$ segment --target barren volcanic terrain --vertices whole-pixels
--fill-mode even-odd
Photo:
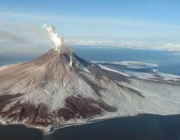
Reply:
[[[143,75],[132,74],[111,69],[105,66],[109,64],[100,64],[87,61],[79,57],[75,54],[64,44],[61,36],[54,32],[54,28],[50,26],[45,25],[45,28],[48,30],[50,38],[54,41],[55,47],[39,58],[30,62],[11,65],[0,67],[0,122],[3,124],[22,124],[41,129],[49,133],[51,127],[61,127],[65,125],[82,124],[88,123],[94,121],[110,118],[148,113],[165,115],[176,114],[180,114],[180,85],[180,78],[177,76],[169,76],[160,74],[156,72],[151,73],[151,75]]]

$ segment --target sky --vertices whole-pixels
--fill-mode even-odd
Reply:
[[[103,0],[53,0],[49,1],[41,0],[36,1],[24,0],[2,0],[0,6],[0,51],[7,51],[13,46],[13,51],[16,51],[17,48],[22,51],[34,51],[38,48],[42,49],[44,47],[46,49],[50,42],[46,33],[42,27],[44,23],[55,26],[57,30],[57,32],[63,35],[67,44],[74,45],[82,45],[86,46],[90,45],[101,46],[111,46],[135,48],[142,48],[144,49],[149,48],[161,50],[180,51],[180,15],[179,17],[180,10],[179,6],[180,2],[179,0]]]

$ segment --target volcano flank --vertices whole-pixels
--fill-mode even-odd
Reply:
[[[23,124],[32,127],[41,129],[46,132],[50,131],[51,127],[61,127],[66,125],[83,124],[99,120],[116,117],[149,113],[165,115],[176,114],[180,113],[180,97],[179,93],[180,89],[178,77],[176,81],[168,81],[160,79],[158,76],[153,79],[141,79],[132,77],[128,74],[113,70],[101,65],[87,61],[79,57],[69,48],[64,44],[62,36],[56,33],[55,32],[53,27],[46,25],[44,27],[48,30],[49,36],[56,45],[45,54],[39,58],[30,62],[17,64],[1,67],[0,68],[0,122],[3,124]],[[165,86],[164,90],[161,89]]]

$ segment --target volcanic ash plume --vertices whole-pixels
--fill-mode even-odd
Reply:
[[[63,44],[64,44],[62,35],[59,35],[59,34],[55,32],[55,27],[44,24],[44,27],[48,32],[50,39],[54,42],[55,46],[54,45],[55,50],[60,52],[63,46]]]

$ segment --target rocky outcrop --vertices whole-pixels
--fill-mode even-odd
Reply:
[[[57,126],[59,125],[63,125],[65,121],[80,119],[85,119],[90,118],[94,116],[102,114],[105,111],[116,111],[115,109],[102,102],[98,102],[93,100],[94,99],[87,99],[80,97],[71,96],[67,98],[66,98],[64,107],[54,111],[49,110],[47,105],[41,103],[37,106],[27,102],[26,103],[24,102],[16,101],[17,99],[18,98],[22,96],[21,94],[16,94],[18,95],[8,95],[0,96],[0,115],[7,123],[16,122],[32,125],[45,127],[51,125]],[[5,110],[4,107],[12,103],[14,104]]]

